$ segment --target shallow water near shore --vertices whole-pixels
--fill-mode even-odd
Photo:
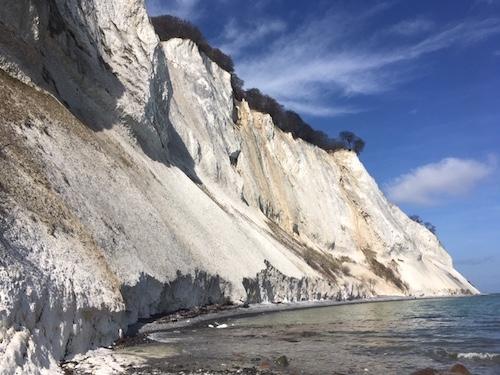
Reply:
[[[500,295],[470,297],[379,302],[314,308],[263,314],[249,317],[231,318],[216,323],[204,322],[198,325],[173,331],[161,331],[150,334],[150,338],[155,340],[154,348],[158,352],[158,343],[165,345],[165,349],[174,354],[164,357],[158,356],[147,359],[151,368],[166,369],[181,368],[188,371],[194,371],[201,368],[219,371],[240,367],[276,367],[279,372],[303,374],[409,374],[413,371],[427,367],[445,369],[458,362],[463,363],[472,373],[489,375],[500,374]],[[287,357],[289,365],[285,367],[276,365],[273,360],[283,355]],[[147,353],[147,344],[140,349]],[[214,328],[218,324],[225,324],[220,328]],[[130,346],[127,350],[137,350]]]

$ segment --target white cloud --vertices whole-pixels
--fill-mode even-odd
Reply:
[[[390,90],[398,85],[411,79],[416,71],[420,76],[422,64],[416,64],[417,60],[431,53],[453,46],[463,46],[477,42],[491,35],[500,33],[500,18],[467,21],[433,30],[413,43],[401,41],[395,45],[383,39],[384,33],[377,33],[369,37],[364,37],[367,33],[363,25],[367,24],[368,19],[379,12],[378,7],[355,15],[336,10],[319,17],[308,19],[301,25],[294,25],[294,31],[283,33],[267,44],[269,48],[237,58],[237,72],[246,83],[246,88],[255,87],[283,102],[287,101],[296,105],[292,109],[298,110],[298,103],[304,101],[311,103],[324,101],[327,95],[331,98],[374,94]],[[413,24],[414,30],[425,28],[423,20]],[[247,30],[243,35],[251,34],[252,30]]]
[[[286,25],[282,20],[277,20],[260,19],[252,23],[250,27],[243,28],[239,26],[235,19],[231,19],[225,26],[221,41],[220,48],[226,53],[235,56],[242,50],[253,45],[272,34],[278,33],[283,31],[286,29]]]
[[[181,18],[186,19],[193,20],[199,17],[200,13],[200,0],[146,0],[146,4],[148,9],[148,13],[153,16],[167,14],[173,15]]]
[[[386,186],[386,190],[391,200],[400,203],[409,203],[425,205],[431,205],[440,203],[447,199],[467,194],[482,180],[493,172],[496,163],[493,159],[487,162],[482,162],[470,159],[462,159],[449,157],[435,163],[427,164],[419,167],[397,178]]]
[[[419,35],[423,33],[427,32],[434,28],[434,22],[428,19],[424,18],[417,18],[415,19],[402,21],[394,25],[390,30],[395,33],[405,36],[412,36]]]
[[[312,115],[318,117],[331,117],[349,114],[359,113],[361,110],[356,108],[344,106],[335,106],[318,103],[312,103],[304,101],[295,101],[283,100],[281,103],[287,108],[292,108],[296,111],[302,114],[307,114]]]

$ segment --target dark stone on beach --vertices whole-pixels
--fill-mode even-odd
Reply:
[[[293,338],[283,338],[283,341],[285,341],[293,343],[299,343],[300,341],[300,340]]]
[[[317,335],[317,333],[310,331],[302,331],[301,333],[300,331],[300,336],[305,338],[312,337],[316,335]]]
[[[282,355],[274,360],[275,364],[281,367],[288,367],[289,363],[288,358],[284,355]]]
[[[450,372],[453,374],[466,375],[471,375],[470,371],[464,366],[461,364],[456,363],[450,370]]]
[[[456,364],[449,369],[451,370],[445,371],[440,371],[430,368],[426,368],[412,373],[411,375],[472,375],[468,369],[464,366],[460,364]]]
[[[414,372],[410,375],[438,375],[438,372],[435,370],[431,368],[424,368],[426,369],[419,370],[415,372]]]
[[[270,369],[272,367],[272,363],[268,360],[267,359],[263,359],[260,364],[259,367],[261,369]]]

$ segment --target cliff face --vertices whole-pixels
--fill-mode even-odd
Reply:
[[[385,198],[353,152],[341,151],[330,154],[278,130],[268,115],[251,111],[245,102],[234,104],[229,74],[201,54],[191,41],[175,39],[160,44],[148,20],[142,1],[23,0],[9,3],[0,12],[0,359],[0,367],[8,373],[39,373],[56,371],[58,360],[99,345],[109,344],[139,318],[194,305],[227,301],[250,302],[338,299],[376,295],[445,295],[477,292],[453,267],[450,258],[434,235],[411,220]]]

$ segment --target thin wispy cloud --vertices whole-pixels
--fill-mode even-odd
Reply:
[[[385,33],[369,38],[365,37],[368,33],[363,26],[383,8],[378,6],[357,14],[350,14],[340,11],[331,11],[321,16],[306,19],[302,25],[294,26],[294,30],[277,34],[265,49],[256,53],[244,54],[237,58],[237,73],[246,81],[246,87],[256,87],[279,100],[293,105],[292,109],[299,110],[299,102],[316,103],[314,107],[302,105],[302,113],[314,115],[329,113],[333,116],[345,113],[339,109],[317,103],[332,102],[324,99],[326,94],[329,99],[352,97],[358,95],[371,95],[393,89],[402,83],[412,79],[411,69],[417,71],[420,66],[416,61],[430,54],[454,46],[466,46],[480,41],[492,35],[500,33],[500,18],[493,18],[482,20],[467,20],[456,24],[438,27],[430,21],[421,18],[388,28]],[[396,45],[387,43],[381,35],[395,32],[413,34],[417,40],[411,43],[402,38]],[[233,34],[251,35],[254,29],[230,29]],[[256,38],[261,34],[272,34],[267,30],[255,32]],[[235,50],[230,43],[225,49]],[[416,38],[419,33],[424,36]]]
[[[153,16],[166,14],[173,15],[179,17],[183,19],[195,20],[200,16],[201,12],[201,4],[200,0],[146,0],[146,5],[148,9],[148,13]]]
[[[319,117],[331,117],[362,112],[362,109],[352,107],[344,106],[329,106],[324,104],[304,101],[294,101],[284,100],[281,104],[288,108],[292,108],[300,113],[307,113]]]
[[[386,190],[390,199],[398,203],[407,203],[421,205],[433,205],[445,202],[449,199],[455,197],[463,196],[471,192],[480,182],[494,171],[496,163],[494,159],[485,162],[469,159],[452,158],[450,157],[435,163],[426,164],[415,169],[408,173],[397,178],[386,186]]]
[[[415,18],[417,19],[405,20],[400,22],[391,27],[390,31],[397,34],[405,36],[413,36],[420,35],[429,31],[433,29],[435,25],[433,21],[425,18]]]
[[[243,29],[239,26],[237,21],[233,17],[226,25],[222,36],[221,37],[220,48],[227,53],[235,57],[239,54],[239,52],[259,42],[273,34],[281,32],[286,29],[286,23],[281,20],[260,19],[251,23],[250,26]]]

